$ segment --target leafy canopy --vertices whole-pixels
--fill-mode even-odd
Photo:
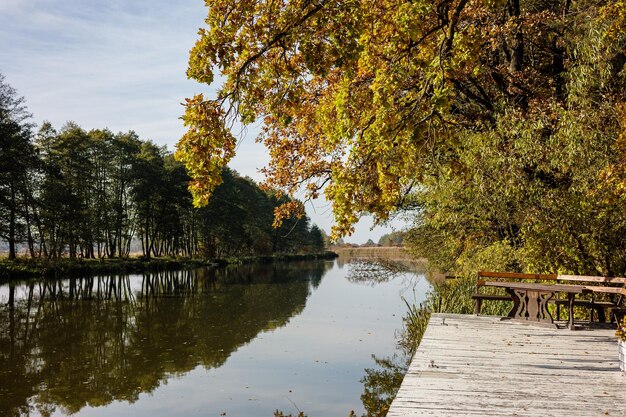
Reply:
[[[430,0],[260,1],[208,0],[207,27],[199,31],[199,38],[190,55],[188,76],[204,83],[222,82],[214,101],[199,95],[188,100],[184,120],[189,130],[179,142],[177,157],[186,164],[194,180],[190,185],[197,204],[203,204],[219,182],[220,168],[233,157],[237,140],[228,127],[237,122],[263,121],[261,140],[268,149],[272,160],[265,169],[267,185],[291,194],[303,188],[311,199],[323,192],[332,203],[335,221],[333,237],[349,234],[361,214],[372,213],[380,222],[400,208],[420,208],[417,227],[432,227],[441,241],[456,233],[447,256],[464,248],[472,232],[458,218],[476,222],[476,240],[505,241],[508,226],[514,239],[537,225],[521,217],[520,199],[530,183],[539,195],[550,183],[569,192],[568,170],[590,165],[591,184],[582,184],[577,196],[590,196],[602,181],[616,198],[626,176],[613,142],[622,128],[624,83],[626,6],[623,1],[483,0]],[[497,188],[499,195],[519,194],[508,209],[476,206],[469,195],[442,197],[450,184],[458,191]],[[498,228],[503,230],[494,238],[489,234]],[[441,209],[457,204],[452,213]],[[547,148],[552,153],[541,158]]]

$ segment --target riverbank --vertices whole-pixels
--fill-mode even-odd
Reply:
[[[338,256],[333,252],[327,251],[322,253],[312,254],[279,254],[268,256],[235,257],[219,259],[179,258],[170,257],[154,258],[149,259],[144,257],[89,259],[75,259],[63,258],[59,259],[19,258],[12,260],[5,258],[0,258],[0,281],[38,277],[54,278],[68,276],[92,275],[112,273],[139,273],[149,271],[171,270],[196,268],[206,266],[224,266],[234,264],[259,263],[264,264],[278,262],[323,259],[333,259]]]

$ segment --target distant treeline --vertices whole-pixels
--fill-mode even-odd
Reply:
[[[381,236],[378,242],[378,246],[403,246],[404,242],[405,232],[401,231],[395,231]]]
[[[396,246],[400,247],[404,246],[404,239],[407,233],[403,231],[395,231],[382,235],[379,239],[377,244],[372,239],[368,239],[366,243],[359,245],[360,244],[346,243],[343,239],[339,239],[335,242],[330,244],[337,248],[346,247],[385,247]]]
[[[0,214],[0,239],[8,242],[10,258],[15,257],[17,245],[25,245],[31,257],[127,257],[131,250],[131,242],[140,241],[143,256],[198,256],[214,258],[282,253],[303,253],[323,250],[324,242],[321,230],[315,226],[309,226],[309,218],[289,219],[278,228],[272,228],[274,209],[288,198],[261,190],[251,179],[240,177],[236,172],[226,169],[223,174],[223,181],[206,207],[194,208],[187,186],[190,179],[184,168],[165,148],[141,139],[133,132],[115,134],[107,129],[86,131],[74,123],[68,123],[58,131],[47,121],[35,132],[21,99],[0,75]]]

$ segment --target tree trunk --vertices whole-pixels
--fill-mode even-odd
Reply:
[[[16,236],[16,195],[15,188],[13,183],[11,183],[11,205],[9,215],[9,234],[8,238],[9,248],[9,259],[16,259],[16,248],[15,244]]]
[[[28,247],[31,258],[35,258],[36,257],[34,245],[34,240],[32,232],[32,228],[30,211],[29,209],[33,203],[32,195],[28,186],[27,185],[26,180],[24,180],[24,188],[25,192],[24,201],[24,211],[26,224],[27,240]]]

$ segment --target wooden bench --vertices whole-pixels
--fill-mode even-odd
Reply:
[[[546,274],[529,274],[505,272],[499,272],[479,271],[476,283],[476,288],[472,297],[475,304],[475,314],[480,314],[483,300],[500,301],[514,301],[510,295],[486,294],[480,291],[485,286],[486,278],[490,279],[505,280],[509,282],[535,282],[546,283],[550,282],[562,285],[574,285],[583,286],[590,294],[590,299],[582,299],[578,298],[574,300],[574,305],[590,308],[591,320],[593,322],[593,311],[597,313],[598,321],[602,322],[606,321],[605,309],[609,309],[611,321],[615,318],[620,318],[626,311],[623,304],[626,294],[624,287],[626,283],[626,278],[618,277],[587,276]],[[569,304],[570,300],[566,298],[554,298],[549,301],[557,305],[557,318],[560,318],[560,307]],[[602,300],[597,299],[599,294],[605,294]]]

